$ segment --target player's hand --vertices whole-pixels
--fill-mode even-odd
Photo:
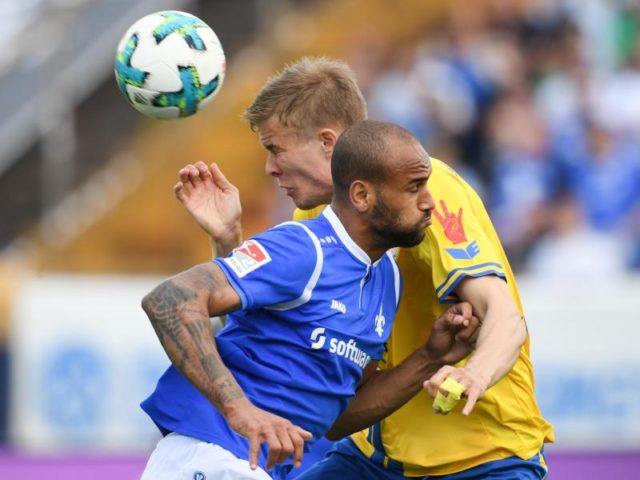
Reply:
[[[304,442],[312,439],[312,434],[293,424],[288,420],[265,411],[255,406],[245,398],[234,401],[235,407],[225,415],[230,425],[235,431],[249,440],[249,462],[252,469],[256,469],[261,444],[265,442],[268,444],[268,456],[266,468],[270,469],[286,460],[289,456],[293,455],[293,463],[297,468],[301,465],[303,454]]]
[[[484,393],[488,387],[488,380],[483,378],[477,373],[464,367],[459,368],[447,365],[442,368],[428,380],[424,382],[423,386],[433,398],[439,392],[445,396],[449,393],[440,387],[444,380],[450,377],[455,380],[465,388],[462,397],[466,397],[466,402],[461,413],[466,416],[471,413],[477,401]],[[446,414],[446,412],[441,412],[434,410],[435,413]]]
[[[431,358],[439,361],[443,364],[454,364],[469,355],[475,346],[481,323],[478,318],[473,315],[471,305],[465,301],[452,306],[435,321],[425,347]]]
[[[229,182],[215,163],[209,167],[203,162],[199,161],[193,165],[189,164],[179,170],[180,179],[173,188],[176,196],[188,211],[214,242],[231,243],[231,247],[237,246],[241,228],[240,218],[241,214],[241,206],[238,188]]]

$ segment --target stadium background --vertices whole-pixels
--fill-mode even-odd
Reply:
[[[209,258],[208,242],[174,199],[171,189],[180,166],[197,160],[216,161],[242,192],[244,233],[250,235],[290,216],[291,205],[263,173],[263,151],[239,115],[268,75],[301,55],[328,55],[346,59],[356,71],[373,117],[404,124],[424,141],[427,151],[456,167],[482,194],[517,271],[529,325],[540,406],[556,427],[557,445],[547,448],[554,479],[637,478],[640,465],[640,308],[640,5],[635,1],[575,0],[469,1],[301,0],[136,1],[114,0],[4,0],[0,5],[2,49],[0,53],[0,419],[0,479],[135,479],[157,437],[153,427],[137,407],[167,362],[139,305],[140,298],[158,279]],[[144,119],[126,104],[111,77],[115,44],[128,25],[146,13],[170,8],[186,10],[203,18],[220,36],[229,61],[225,86],[212,106],[194,118],[169,123]]]

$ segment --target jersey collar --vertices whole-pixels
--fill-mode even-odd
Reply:
[[[349,252],[367,266],[371,265],[371,259],[363,249],[358,245],[355,242],[349,235],[341,222],[329,204],[323,211],[322,214],[329,222],[338,237]]]

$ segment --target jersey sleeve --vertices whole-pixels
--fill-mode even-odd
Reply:
[[[495,275],[506,279],[504,260],[502,251],[488,216],[480,199],[470,186],[452,171],[446,170],[434,181],[429,181],[437,205],[432,214],[433,224],[427,231],[427,241],[420,245],[422,255],[428,258],[432,268],[433,281],[438,299],[441,303],[452,303],[460,301],[453,291],[465,277],[478,277],[486,275]]]
[[[308,227],[296,222],[288,222],[249,239],[235,249],[226,257],[213,260],[225,273],[230,283],[241,299],[243,309],[254,309],[264,307],[271,307],[277,309],[288,309],[304,303],[318,279],[322,266],[322,251],[318,240]]]

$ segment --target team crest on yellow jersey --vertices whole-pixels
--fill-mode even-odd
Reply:
[[[450,212],[444,200],[440,200],[440,204],[442,213],[435,208],[433,212],[436,218],[443,228],[445,236],[455,245],[468,242],[462,220],[464,208],[460,207],[457,214]],[[445,251],[455,259],[472,259],[480,253],[480,249],[476,241],[474,240],[463,248],[445,248]]]

